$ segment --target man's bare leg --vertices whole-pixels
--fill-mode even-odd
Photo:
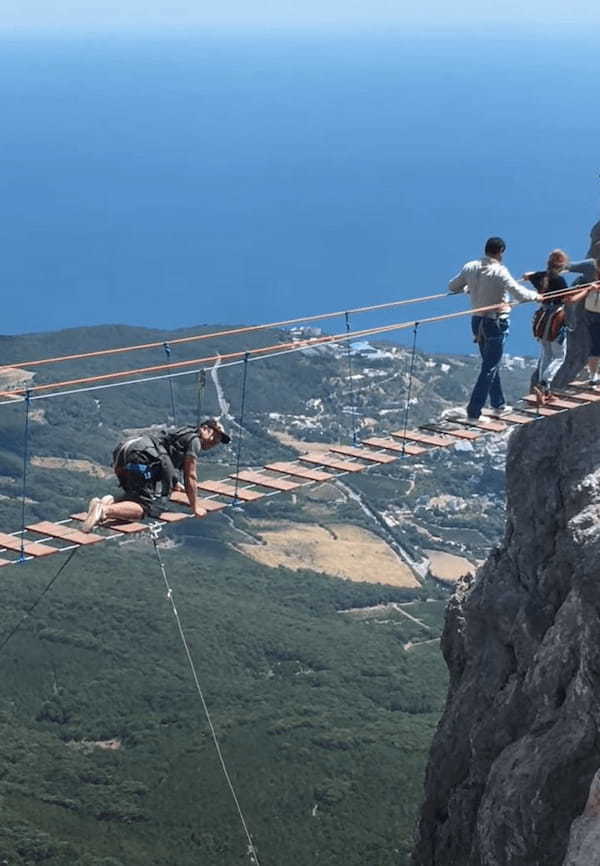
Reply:
[[[113,519],[131,521],[142,519],[144,516],[144,510],[140,504],[125,500],[120,502],[109,505],[104,508],[104,515],[103,519]]]
[[[90,501],[86,518],[81,527],[84,532],[89,532],[96,526],[105,520],[112,519],[127,521],[135,521],[143,518],[144,514],[142,506],[137,503],[125,500],[114,504],[113,497],[104,497],[100,499],[96,497]]]

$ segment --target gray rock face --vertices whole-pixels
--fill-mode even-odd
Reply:
[[[513,432],[507,459],[507,525],[505,538],[475,577],[459,586],[449,605],[442,647],[451,674],[447,705],[432,745],[424,801],[413,860],[414,866],[560,866],[565,859],[572,821],[583,812],[591,782],[600,765],[600,412],[600,405],[590,405],[529,424]],[[600,827],[595,813],[579,818],[573,828],[570,852],[587,845],[587,860],[567,859],[569,866],[599,863]]]
[[[587,255],[589,257],[600,258],[600,220],[593,227],[590,233],[590,246]]]
[[[600,770],[594,777],[584,812],[582,817],[575,820],[571,826],[568,851],[563,866],[600,866]]]
[[[600,866],[600,819],[582,817],[574,820],[571,830],[568,852],[563,866]]]

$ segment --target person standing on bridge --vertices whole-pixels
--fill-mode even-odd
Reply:
[[[542,305],[534,315],[533,324],[533,335],[540,343],[540,358],[532,380],[533,390],[540,406],[553,400],[552,389],[554,378],[566,359],[568,320],[567,305],[572,303],[571,295],[565,294],[568,285],[562,274],[569,269],[569,257],[562,249],[555,249],[549,255],[545,271],[525,272],[522,279],[531,283],[542,295]]]
[[[600,362],[600,284],[597,280],[600,276],[600,259],[589,258],[582,261],[570,263],[568,267],[569,271],[581,274],[572,284],[572,288],[582,285],[582,289],[571,297],[571,302],[574,304],[585,297],[584,309],[585,323],[587,328],[589,340],[589,356],[587,360],[587,366],[589,373],[588,385],[596,387],[600,384],[599,366]],[[600,230],[599,231],[598,251],[600,254]]]
[[[518,302],[539,301],[540,297],[537,293],[520,285],[501,262],[506,245],[500,237],[490,237],[485,244],[485,254],[483,258],[467,262],[456,276],[451,279],[448,286],[451,293],[468,292],[474,313],[471,320],[472,333],[481,355],[481,369],[467,406],[467,418],[471,421],[485,421],[480,416],[489,396],[491,407],[497,415],[511,410],[506,404],[502,388],[499,369],[503,354],[504,342],[509,330],[510,296]],[[495,308],[476,312],[487,307]]]
[[[185,491],[194,517],[203,517],[207,512],[198,504],[197,491],[197,459],[201,453],[221,443],[228,445],[230,438],[216,419],[208,419],[196,427],[183,427],[171,432],[163,431],[156,435],[150,433],[132,437],[118,444],[113,453],[113,468],[124,493],[115,501],[113,496],[95,497],[90,500],[87,515],[82,525],[82,531],[88,532],[106,520],[136,521],[146,517],[158,518],[163,509],[160,498],[169,496],[173,490]],[[183,485],[178,479],[179,471],[183,472]],[[160,484],[160,493],[156,492]]]

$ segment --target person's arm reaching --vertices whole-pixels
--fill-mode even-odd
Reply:
[[[184,460],[184,484],[190,507],[193,512],[195,517],[205,517],[206,511],[198,505],[197,488],[197,461],[195,456],[187,456]]]
[[[570,262],[566,269],[571,272],[581,274],[584,283],[589,283],[595,280],[598,272],[596,260],[592,258],[589,258],[584,260],[576,262]]]
[[[517,282],[510,274],[507,270],[503,268],[503,273],[498,275],[506,291],[518,302],[537,301],[541,301],[541,297],[536,291],[528,289]]]
[[[451,293],[464,293],[467,288],[467,281],[464,267],[460,273],[451,279],[448,284],[448,291]]]
[[[575,304],[584,298],[592,291],[598,291],[600,288],[600,282],[585,284],[579,291],[575,293],[568,296],[567,302],[571,304]]]

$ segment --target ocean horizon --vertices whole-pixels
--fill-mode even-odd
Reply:
[[[585,256],[590,226],[600,217],[596,134],[600,125],[594,100],[599,66],[590,39],[454,35],[438,36],[236,37],[208,34],[185,38],[3,39],[0,61],[0,101],[4,115],[0,278],[6,302],[1,333],[14,334],[110,323],[174,329],[199,324],[254,324],[441,292],[464,261],[478,256],[486,236],[500,233],[508,243],[506,262],[517,278],[526,269],[543,268],[549,249],[563,246],[575,259]],[[421,329],[419,344],[430,351],[471,353],[466,319]],[[353,317],[354,329],[465,309],[465,299],[452,298],[390,312]],[[528,308],[515,311],[508,350],[515,354],[535,354]],[[406,343],[406,331],[389,337]],[[340,323],[323,325],[334,332]]]

